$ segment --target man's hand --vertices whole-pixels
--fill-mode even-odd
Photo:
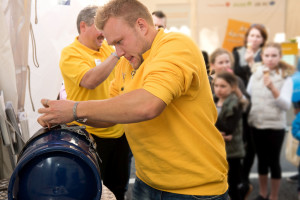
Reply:
[[[39,117],[37,121],[41,126],[50,128],[51,126],[70,122],[74,120],[73,115],[73,107],[75,103],[74,101],[66,100],[54,100],[42,99],[41,102],[44,107],[45,108],[41,108],[37,111],[42,114],[44,114],[43,115]]]

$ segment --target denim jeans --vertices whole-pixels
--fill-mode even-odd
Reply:
[[[205,196],[185,195],[166,192],[155,189],[149,186],[143,182],[138,178],[136,178],[132,194],[132,200],[229,200],[228,192],[225,192],[225,193],[221,195]]]

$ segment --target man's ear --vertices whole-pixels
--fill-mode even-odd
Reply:
[[[86,23],[83,21],[81,21],[80,24],[79,28],[80,26],[80,33],[84,32],[86,28]]]
[[[138,18],[136,22],[137,29],[143,33],[144,35],[147,34],[149,26],[145,19],[141,18]]]

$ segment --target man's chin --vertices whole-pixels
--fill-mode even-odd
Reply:
[[[136,69],[136,65],[134,63],[129,61],[130,65],[135,69]]]
[[[126,58],[130,64],[134,69],[138,69],[141,64],[140,60],[138,59],[135,58],[137,57],[131,57],[131,59]]]
[[[141,64],[142,63],[130,62],[131,65],[135,70],[138,69]]]

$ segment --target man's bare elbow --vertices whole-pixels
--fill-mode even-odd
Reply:
[[[86,83],[82,82],[81,84],[80,82],[80,86],[86,88],[87,89],[91,89],[91,90],[96,88],[98,86],[96,84],[90,83]]]
[[[92,89],[90,90],[96,89],[97,85],[90,85],[86,88],[88,89]]]
[[[164,104],[159,104],[157,105],[153,105],[146,107],[148,108],[143,109],[143,118],[146,120],[150,120],[155,118],[159,116],[163,111],[166,105]]]

